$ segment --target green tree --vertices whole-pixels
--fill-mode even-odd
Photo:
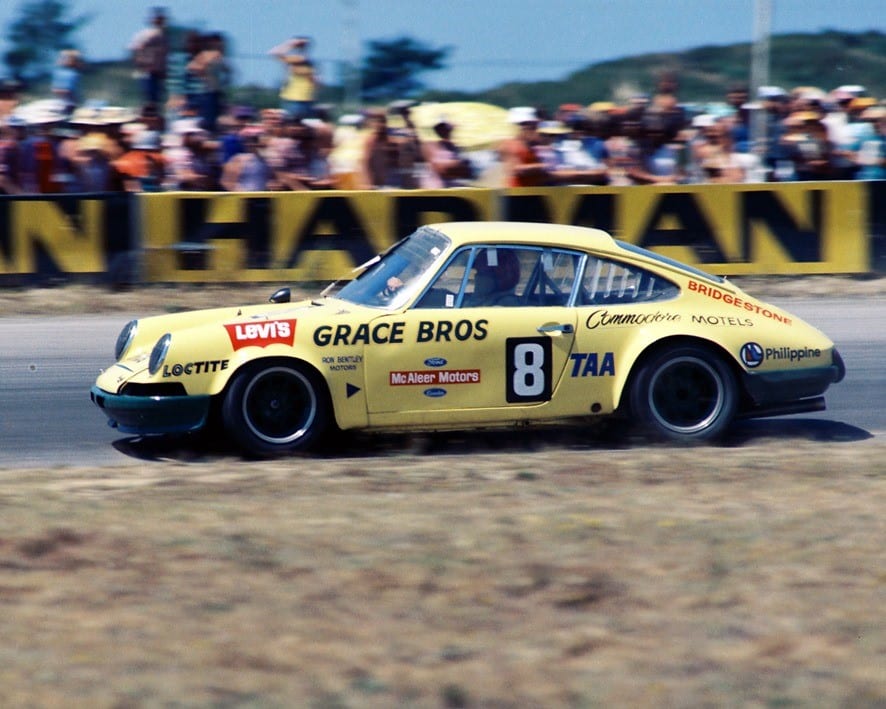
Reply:
[[[364,59],[361,71],[362,94],[364,99],[370,101],[381,101],[412,96],[424,89],[424,84],[417,76],[423,72],[445,68],[445,61],[452,49],[451,47],[433,48],[413,38],[404,36],[388,41],[378,40],[370,41],[367,55]]]
[[[3,54],[3,60],[12,76],[18,80],[27,82],[46,78],[50,73],[58,52],[66,48],[79,48],[73,38],[76,32],[92,18],[88,14],[72,18],[68,16],[70,9],[66,0],[30,0],[21,5],[17,18],[8,26],[6,38],[10,48]]]

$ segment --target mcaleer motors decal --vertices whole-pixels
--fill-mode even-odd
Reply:
[[[481,380],[481,371],[476,369],[469,370],[432,370],[410,371],[392,371],[389,375],[390,386],[417,385],[431,386],[461,384],[479,384]]]

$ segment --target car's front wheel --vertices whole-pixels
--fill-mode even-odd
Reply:
[[[297,364],[285,362],[250,365],[236,374],[223,400],[222,413],[225,428],[246,454],[262,457],[274,457],[304,450],[315,444],[327,428],[330,420],[330,406],[324,385],[312,371]]]
[[[630,394],[631,410],[645,431],[654,437],[683,442],[705,441],[719,437],[733,420],[738,404],[738,394],[735,376],[723,359],[705,348],[693,345],[680,345],[661,350],[644,362],[634,379]]]

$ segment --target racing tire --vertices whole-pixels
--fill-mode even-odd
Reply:
[[[737,409],[739,396],[735,375],[722,358],[705,348],[693,345],[680,345],[661,350],[644,362],[633,380],[630,392],[631,410],[645,433],[656,439],[687,443],[708,441],[720,437],[733,420]]]
[[[222,404],[222,418],[225,429],[245,454],[261,458],[277,457],[309,449],[315,445],[329,426],[331,408],[325,385],[312,370],[291,362],[272,362],[247,367],[236,375],[227,391]]]

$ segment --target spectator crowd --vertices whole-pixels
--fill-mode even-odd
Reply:
[[[886,106],[859,85],[843,85],[827,92],[814,87],[762,86],[752,96],[746,85],[729,86],[722,101],[704,105],[680,102],[677,77],[662,74],[651,95],[638,95],[620,104],[606,101],[564,104],[552,109],[520,105],[506,111],[512,135],[485,149],[468,152],[459,144],[457,118],[440,113],[434,124],[416,127],[412,116],[415,104],[405,100],[332,119],[332,108],[315,103],[318,81],[307,36],[288,39],[268,52],[286,71],[278,108],[260,110],[228,102],[233,74],[222,33],[187,33],[179,48],[170,46],[166,14],[157,8],[129,45],[142,103],[133,109],[84,101],[79,83],[84,60],[76,50],[62,50],[50,84],[51,98],[22,104],[19,85],[9,80],[0,85],[0,194],[62,193],[177,190],[226,191],[443,188],[461,186],[628,185],[872,179],[886,179]]]

